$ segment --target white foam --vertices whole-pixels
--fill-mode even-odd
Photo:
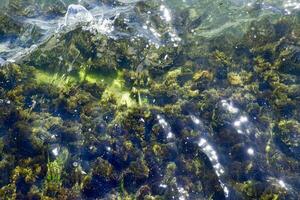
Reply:
[[[65,21],[64,25],[67,26],[73,26],[79,23],[86,22],[90,22],[94,20],[94,18],[92,14],[84,7],[81,5],[76,4],[72,4],[68,6],[67,12],[65,16]]]
[[[106,34],[111,33],[114,29],[113,24],[113,20],[105,19],[106,18],[102,18],[100,19],[92,21],[94,22],[87,26],[83,26],[83,30],[87,30],[95,34],[99,33]]]

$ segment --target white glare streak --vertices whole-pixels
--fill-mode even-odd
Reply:
[[[237,120],[233,122],[235,123],[233,123],[235,127],[239,127],[240,126],[248,121],[248,118],[246,116],[242,116]]]
[[[169,10],[163,5],[160,6],[160,11],[164,12],[163,13],[163,18],[168,22],[172,21],[171,20],[171,14]]]
[[[157,118],[158,122],[161,126],[166,134],[166,138],[169,139],[173,139],[174,137],[174,135],[172,131],[171,132],[171,128],[170,126],[166,121],[161,115],[157,115]]]
[[[198,142],[198,145],[207,156],[211,162],[213,166],[213,168],[217,176],[220,177],[223,173],[224,175],[225,171],[223,167],[218,160],[218,156],[216,151],[214,150],[213,146],[208,143],[206,139],[202,138],[200,138]],[[220,184],[223,189],[226,197],[230,196],[229,195],[229,191],[227,187],[222,181],[223,180],[219,180]],[[191,114],[191,118],[194,123],[195,124],[197,125],[201,123],[201,122],[196,116],[192,115]]]
[[[248,155],[253,156],[254,155],[254,151],[253,148],[248,148],[247,151]]]
[[[170,139],[174,137],[172,132],[168,132],[167,137],[167,139]]]
[[[155,37],[160,38],[161,36],[155,29],[151,27],[149,30],[152,32]]]
[[[201,138],[198,144],[200,147],[204,146],[207,142],[205,139]]]
[[[245,116],[241,116],[240,119],[241,123],[242,121],[243,123],[248,121],[248,118]]]
[[[226,100],[222,100],[221,102],[223,107],[231,113],[237,113],[239,111],[238,108],[234,107],[232,103],[230,102],[229,104]]]
[[[225,186],[222,182],[221,185],[224,191],[225,195],[225,197],[228,197],[229,195],[229,191],[227,187],[228,186]]]
[[[54,156],[58,156],[59,152],[58,147],[57,147],[53,149],[52,152]]]
[[[234,126],[239,127],[241,124],[242,123],[238,120],[234,122]]]
[[[197,116],[191,115],[191,118],[193,122],[197,125],[201,124],[200,123],[200,120],[196,117]]]
[[[179,200],[186,200],[186,197],[190,196],[189,195],[187,191],[182,187],[178,187],[178,192],[180,193]]]
[[[278,183],[282,188],[287,189],[286,183],[282,180],[279,180]]]
[[[294,10],[300,9],[300,3],[298,2],[296,2],[292,0],[287,0],[284,4],[283,6],[286,8],[290,8]]]
[[[217,153],[212,146],[208,143],[206,139],[202,138],[201,137],[198,143],[198,146],[201,147],[204,152],[208,157],[209,159],[212,163],[217,175],[219,176],[224,173],[224,170],[221,164],[219,163]]]

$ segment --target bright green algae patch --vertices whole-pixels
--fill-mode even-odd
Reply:
[[[123,77],[123,73],[122,72],[118,72],[116,78],[112,80],[113,81],[108,84],[109,85],[104,92],[102,98],[107,98],[112,95],[114,95],[118,100],[117,105],[127,105],[127,107],[131,107],[137,103],[136,101],[131,98],[131,93],[129,89],[125,87],[125,81]]]
[[[56,87],[66,87],[67,85],[71,85],[76,83],[77,82],[81,80],[75,77],[63,75],[56,73],[51,73],[40,70],[36,70],[34,75],[37,82],[39,84],[43,83],[44,84],[48,84],[53,85]]]
[[[90,73],[92,72],[85,73],[84,70],[80,70],[78,76],[72,75],[61,74],[55,73],[55,74],[48,72],[40,70],[35,70],[34,73],[35,79],[37,82],[37,84],[49,84],[54,86],[58,88],[66,87],[78,84],[82,82],[86,82],[90,84],[95,84],[99,83],[107,85],[101,99],[109,98],[112,94],[117,100],[119,105],[127,105],[129,108],[137,103],[131,96],[131,93],[129,89],[125,87],[124,82],[123,73],[119,71],[119,72],[104,75],[99,72]]]

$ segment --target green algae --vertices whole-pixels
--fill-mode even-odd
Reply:
[[[86,73],[84,69],[80,70],[78,74],[79,74],[79,80],[82,81],[87,81],[89,83],[101,83],[101,82],[109,85],[113,83],[114,79],[116,79],[118,73],[114,74],[116,73],[108,74],[104,74],[100,72],[94,71],[96,72],[88,72]]]
[[[70,76],[66,76],[65,74],[51,73],[40,70],[37,70],[35,75],[37,83],[40,84],[51,84],[57,87],[67,87],[69,84],[69,86],[73,84],[77,81],[79,80],[74,77]]]
[[[131,95],[129,89],[126,89],[125,84],[125,83],[122,72],[118,72],[116,78],[112,80],[112,81],[106,89],[103,94],[103,97],[101,98],[107,98],[112,95],[117,99],[117,105],[121,106],[122,105],[127,105],[129,108],[137,103],[130,97]]]
[[[107,85],[107,86],[102,96],[102,99],[105,99],[112,95],[118,100],[118,106],[125,105],[130,107],[136,104],[136,101],[131,98],[131,91],[125,87],[124,83],[123,72],[117,72],[116,75],[114,74],[107,75],[100,72],[86,73],[81,69],[78,76],[55,73],[55,74],[41,70],[36,70],[34,73],[36,80],[38,84],[49,84],[53,85],[58,88],[63,88],[73,86],[81,82],[86,82],[90,84],[98,83]]]
[[[68,150],[65,149],[64,148],[58,156],[54,161],[49,161],[47,164],[47,172],[44,185],[44,191],[46,196],[55,197],[56,197],[59,192],[60,192],[62,185],[62,178],[64,167],[65,164],[68,158]]]
[[[187,28],[179,34],[186,40],[177,47],[167,43],[157,48],[143,39],[113,39],[101,34],[92,34],[79,28],[52,37],[18,64],[10,64],[0,69],[0,151],[0,199],[96,199],[101,198],[124,199],[170,199],[174,198],[225,199],[224,185],[229,185],[239,199],[293,199],[293,193],[279,185],[277,179],[263,180],[256,177],[262,173],[268,177],[277,174],[292,176],[299,168],[298,160],[299,136],[299,86],[298,82],[299,56],[297,49],[298,41],[294,36],[299,34],[299,25],[288,17],[277,21],[270,18],[252,18],[248,21],[243,19],[200,33],[206,25],[201,23],[206,17],[196,8],[179,7],[178,16],[187,16],[186,22],[179,17],[176,22]],[[216,174],[211,158],[197,143],[202,134],[207,136],[208,141],[214,141],[216,150],[227,163],[225,178]],[[148,11],[160,13],[157,2],[138,2],[135,8],[142,18]],[[240,116],[247,116],[249,133],[241,134],[243,126],[238,129],[233,125]],[[243,23],[247,24],[239,38],[233,37],[225,29],[236,29]],[[168,29],[159,18],[151,17],[151,21],[162,34]],[[7,18],[0,18],[6,23],[0,30],[5,29],[4,33],[19,32],[18,27],[7,26]],[[58,156],[52,155],[53,143],[63,150]],[[246,150],[254,146],[254,158]],[[222,102],[231,108],[230,113],[222,106]],[[286,31],[280,31],[280,27],[288,27]],[[17,2],[14,9],[21,10]],[[116,23],[124,24],[121,18]],[[252,40],[255,33],[257,40]],[[195,34],[188,33],[193,29]]]

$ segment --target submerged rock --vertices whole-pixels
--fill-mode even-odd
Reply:
[[[101,1],[103,7],[95,6],[99,1],[88,1],[68,5],[65,0],[56,5],[64,4],[64,12],[54,6],[41,12],[59,13],[64,25],[54,33],[15,62],[0,58],[0,112],[0,199],[187,199],[296,199],[299,195],[299,181],[294,180],[300,168],[299,159],[299,41],[297,37],[299,26],[293,15],[279,16],[260,6],[244,9],[245,4],[230,3],[190,1],[185,3],[152,1]],[[0,32],[6,36],[16,35],[21,37],[20,41],[34,43],[41,30],[29,27],[18,20],[11,21],[7,14],[0,15]],[[10,11],[19,16],[33,17],[37,15],[30,6],[43,7],[49,3],[33,4],[33,0],[22,10],[25,1],[10,1]],[[204,9],[217,12],[208,16]]]

